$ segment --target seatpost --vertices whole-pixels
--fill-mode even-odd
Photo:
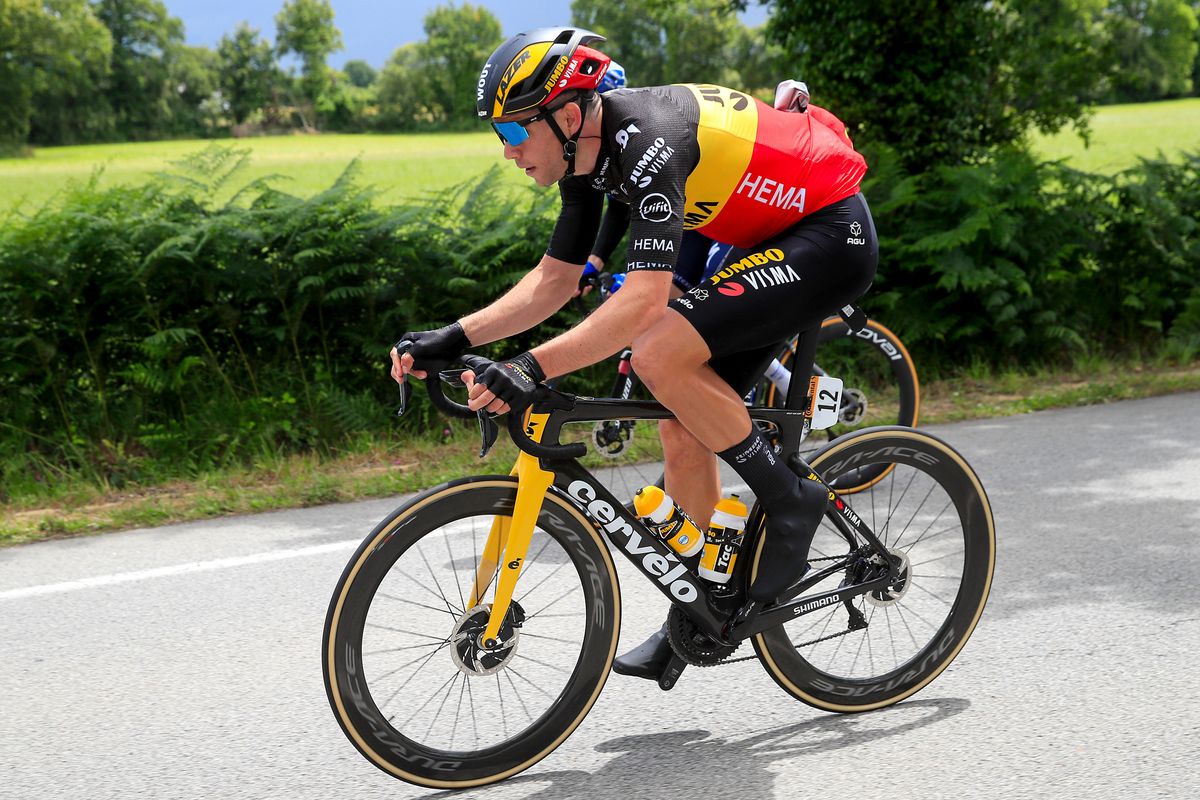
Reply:
[[[800,332],[797,340],[796,351],[792,366],[792,376],[786,401],[786,408],[790,410],[801,410],[807,407],[808,403],[809,378],[812,374],[818,340],[819,327]]]

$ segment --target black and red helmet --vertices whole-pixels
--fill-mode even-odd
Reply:
[[[576,90],[587,92],[595,91],[611,62],[610,57],[585,45],[605,40],[602,36],[582,29],[559,27],[535,29],[513,36],[496,49],[482,69],[477,86],[477,114],[482,119],[494,119],[546,106],[565,92]]]

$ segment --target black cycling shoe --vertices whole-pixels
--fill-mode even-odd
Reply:
[[[612,669],[614,673],[657,681],[674,654],[668,638],[665,622],[661,629],[650,636],[646,641],[627,653],[614,659]]]
[[[795,492],[773,502],[767,512],[767,531],[758,573],[750,588],[750,598],[761,603],[775,602],[797,583],[808,569],[807,556],[815,533],[828,502],[828,493],[820,483],[801,478]]]

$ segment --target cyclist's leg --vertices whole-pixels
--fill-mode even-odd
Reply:
[[[673,420],[664,420],[660,425],[660,434],[663,443],[665,491],[691,517],[701,531],[706,529],[714,507],[720,498],[720,480],[714,453],[695,437],[681,424]]]
[[[751,423],[740,397],[709,363],[781,340],[800,329],[816,327],[829,312],[861,296],[874,277],[877,249],[867,205],[857,195],[815,213],[783,233],[747,251],[734,250],[726,259],[726,266],[704,286],[669,304],[673,311],[640,338],[634,348],[634,367],[656,397],[674,412],[678,420],[733,467],[754,492],[769,517],[765,556],[771,569],[760,572],[751,590],[755,600],[775,600],[803,571],[809,543],[824,506],[824,493],[816,484],[797,479]]]
[[[720,497],[721,487],[715,452],[694,436],[680,423],[669,419],[660,425],[664,446],[665,487],[668,494],[691,516],[701,530],[706,530],[714,507]],[[672,650],[665,625],[644,642],[615,659],[613,669],[619,674],[655,680],[670,661]],[[771,345],[758,351],[715,360],[712,365],[715,372],[741,396],[758,380],[766,362],[771,359],[778,345]]]

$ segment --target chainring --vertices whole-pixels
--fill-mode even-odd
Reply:
[[[694,666],[716,666],[731,656],[737,649],[739,645],[728,645],[717,642],[699,630],[693,621],[689,618],[676,606],[672,606],[668,615],[667,626],[668,638],[674,652],[685,662]]]

